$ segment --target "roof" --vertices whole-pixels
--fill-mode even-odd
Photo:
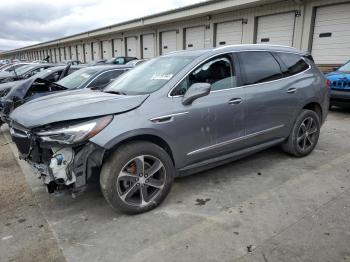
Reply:
[[[163,56],[181,56],[198,57],[202,55],[204,55],[210,52],[211,53],[219,53],[227,51],[228,52],[254,50],[261,51],[263,50],[281,52],[287,52],[300,54],[304,54],[307,52],[296,49],[296,48],[291,47],[278,45],[256,44],[244,44],[240,45],[231,45],[214,48],[210,48],[195,50],[186,50],[176,51],[169,53]]]

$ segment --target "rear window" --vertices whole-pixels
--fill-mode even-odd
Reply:
[[[244,85],[249,85],[262,83],[279,79],[283,77],[282,72],[280,66],[276,60],[271,53],[263,51],[249,51],[240,53],[239,54],[241,66],[245,73],[245,78]]]
[[[277,53],[277,54],[280,58],[286,67],[283,71],[284,76],[291,76],[299,73],[304,71],[309,68],[308,64],[304,61],[300,55],[288,53]]]

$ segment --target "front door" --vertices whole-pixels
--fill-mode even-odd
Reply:
[[[175,117],[174,126],[168,125],[167,132],[178,137],[184,159],[184,164],[189,165],[210,158],[220,156],[233,151],[240,149],[239,139],[245,135],[244,122],[244,106],[245,94],[244,88],[237,87],[237,79],[230,55],[222,55],[211,59],[200,66],[187,76],[171,93],[172,98],[169,105],[169,109],[176,108],[176,112],[180,112],[184,114]],[[212,85],[210,94],[204,97],[196,99],[191,105],[186,106],[182,104],[182,97],[194,83],[209,83]]]

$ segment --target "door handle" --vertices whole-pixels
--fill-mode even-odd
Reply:
[[[291,93],[289,94],[294,93],[298,90],[295,88],[289,88],[287,91],[287,93]]]
[[[236,105],[241,103],[242,101],[242,99],[240,98],[234,98],[228,101],[230,102],[227,102],[231,105]]]

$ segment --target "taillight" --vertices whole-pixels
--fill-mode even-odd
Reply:
[[[330,90],[331,85],[331,81],[328,79],[327,78],[326,83],[327,86]]]

